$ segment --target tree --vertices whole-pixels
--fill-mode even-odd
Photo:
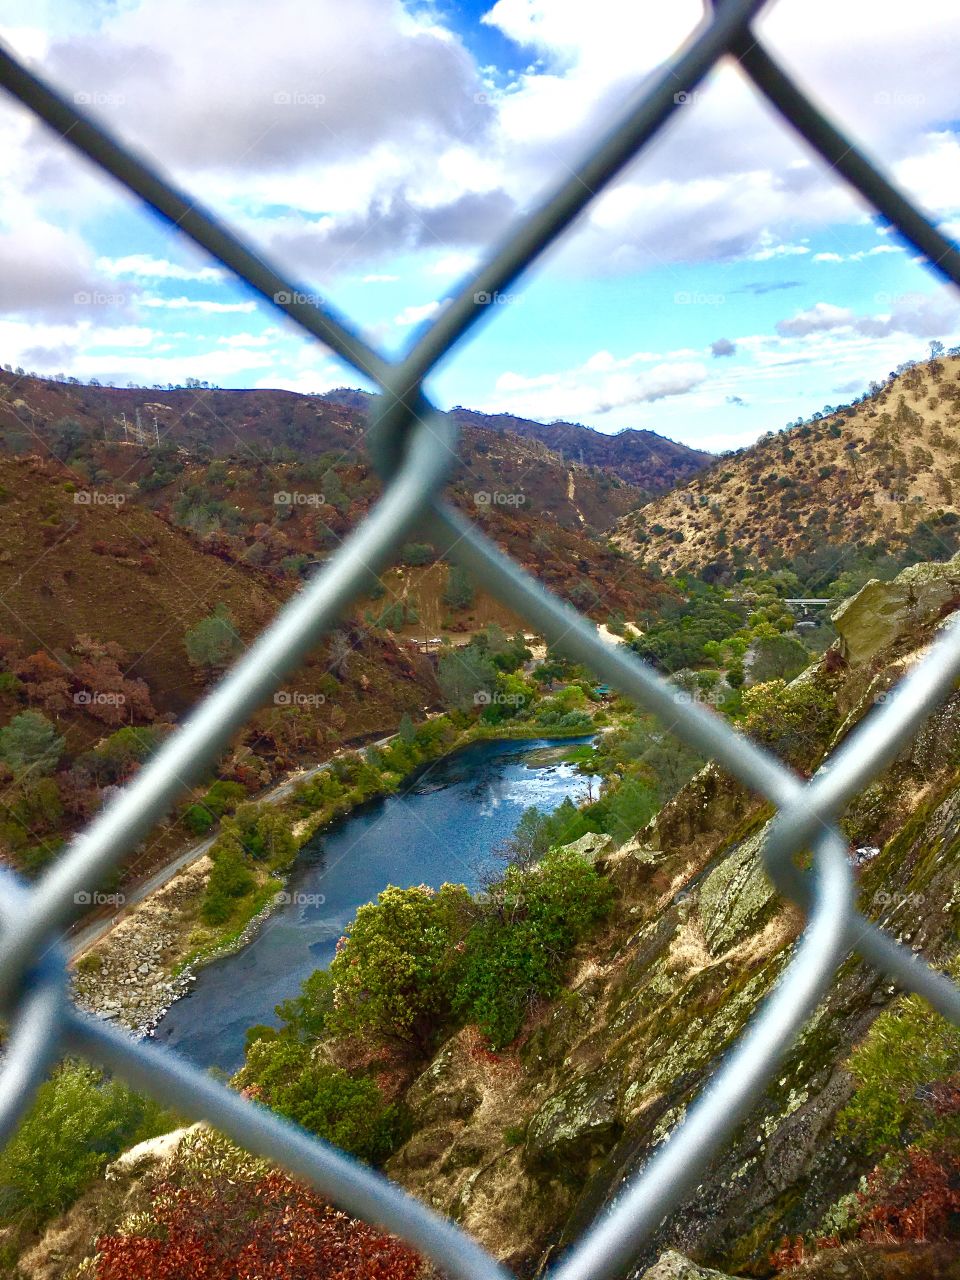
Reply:
[[[67,1209],[108,1163],[130,1145],[167,1130],[173,1120],[155,1104],[135,1094],[119,1081],[108,1081],[91,1066],[68,1062],[60,1066],[49,1080],[40,1085],[31,1108],[7,1146],[0,1153],[0,1220],[8,1223],[24,1214],[35,1227]]]
[[[423,885],[404,889],[390,886],[380,894],[376,903],[361,906],[345,937],[340,940],[330,971],[335,987],[335,1006],[329,1024],[337,1031],[425,1053],[449,1013],[455,974],[455,943],[462,932],[470,897],[464,887],[446,884],[438,892]]]
[[[316,1056],[311,1045],[284,1036],[256,1040],[249,1048],[237,1082],[242,1088],[252,1088],[258,1100],[325,1140],[365,1161],[380,1162],[391,1154],[402,1134],[402,1117],[398,1106],[387,1104],[375,1080],[356,1077]]]
[[[185,644],[190,662],[196,666],[212,670],[223,669],[242,648],[242,643],[231,615],[225,605],[219,604],[213,612],[188,631],[185,636]]]
[[[787,686],[781,679],[749,688],[742,694],[743,728],[747,734],[772,750],[787,762],[799,767],[809,765],[826,745],[826,735],[836,721],[836,707],[830,694],[811,683]]]
[[[447,650],[441,654],[438,665],[438,681],[445,700],[451,706],[461,710],[470,710],[477,706],[476,695],[483,694],[490,695],[496,684],[497,671],[492,660],[475,645],[468,645],[461,648]]]
[[[44,774],[52,772],[56,767],[63,753],[65,742],[63,737],[58,735],[52,723],[41,712],[25,711],[15,717],[0,733],[0,756],[19,777],[27,773]]]
[[[791,680],[808,666],[812,655],[799,640],[792,636],[782,634],[774,637],[762,637],[757,640],[754,647],[754,654],[749,671],[751,684],[760,684],[776,679]]]
[[[473,603],[475,596],[475,587],[467,571],[458,565],[451,565],[448,571],[447,579],[442,598],[445,603],[455,610],[467,609]]]
[[[408,713],[404,713],[399,723],[398,730],[398,736],[403,743],[408,746],[413,745],[416,741],[416,731],[411,718]]]

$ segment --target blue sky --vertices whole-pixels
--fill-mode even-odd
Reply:
[[[306,290],[330,299],[388,353],[398,354],[508,227],[563,175],[697,21],[700,7],[687,1],[591,0],[589,24],[581,0],[436,0],[404,6],[397,0],[273,0],[126,0],[115,4],[0,2],[0,39],[68,90],[255,242]],[[473,339],[450,354],[430,383],[437,403],[586,422],[604,431],[644,426],[704,448],[730,448],[858,392],[903,360],[925,355],[930,338],[960,342],[960,306],[923,263],[811,157],[728,66],[677,112],[672,125],[520,283],[494,305]],[[312,392],[361,381],[130,201],[4,100],[0,114],[0,363],[109,381],[167,385],[194,376],[228,386],[281,386]],[[802,80],[953,236],[960,230],[960,81],[954,64],[960,18],[948,0],[921,0],[912,7],[782,0],[763,18],[764,35]]]

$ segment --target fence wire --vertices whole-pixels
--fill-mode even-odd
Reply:
[[[234,1092],[155,1044],[136,1041],[72,1005],[61,933],[79,911],[75,895],[117,866],[362,591],[370,569],[386,568],[409,532],[417,527],[562,651],[638,704],[669,722],[680,737],[778,808],[762,854],[777,889],[802,906],[807,919],[788,967],[682,1121],[551,1274],[557,1280],[603,1280],[622,1272],[667,1214],[698,1186],[708,1165],[743,1121],[849,953],[854,951],[905,989],[922,994],[943,1016],[960,1025],[960,988],[857,913],[846,847],[835,821],[842,809],[899,751],[960,678],[960,625],[954,618],[889,700],[868,715],[809,783],[698,704],[676,700],[676,690],[637,657],[603,643],[595,627],[506,556],[440,495],[456,456],[457,428],[431,406],[423,380],[486,312],[486,302],[522,274],[645,145],[719,61],[728,56],[830,167],[837,171],[949,281],[960,287],[960,252],[783,71],[750,26],[765,0],[718,0],[691,38],[539,207],[522,219],[400,362],[387,361],[328,306],[316,304],[259,253],[1,47],[0,85],[61,136],[279,310],[382,389],[369,439],[384,484],[383,496],[302,593],[294,598],[128,786],[104,808],[33,888],[4,870],[0,895],[0,1004],[11,1029],[0,1073],[0,1143],[11,1136],[50,1066],[67,1051],[97,1062],[185,1116],[210,1123],[252,1152],[274,1160],[350,1213],[397,1233],[457,1280],[505,1280],[507,1273],[473,1239],[384,1178]],[[810,872],[799,872],[793,855],[806,847],[814,853]]]

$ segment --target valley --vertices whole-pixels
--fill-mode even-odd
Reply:
[[[768,885],[758,856],[771,811],[658,723],[535,636],[423,538],[398,547],[398,564],[370,580],[351,613],[112,882],[96,890],[72,979],[81,1006],[232,1076],[231,1085],[374,1165],[470,1231],[518,1276],[534,1276],[561,1254],[670,1130],[784,967],[803,920]],[[808,777],[920,654],[960,603],[960,567],[947,482],[950,448],[929,404],[949,405],[960,359],[944,354],[900,372],[874,395],[725,458],[682,457],[655,440],[624,441],[620,452],[563,423],[552,429],[461,411],[465,460],[449,485],[453,501],[508,553],[675,684],[678,699],[700,701]],[[361,454],[366,396],[77,387],[25,378],[0,401],[0,551],[3,857],[36,878],[87,818],[132,776],[276,609],[299,589],[376,500],[380,485]],[[666,1221],[631,1273],[766,1276],[827,1276],[848,1257],[880,1280],[954,1265],[950,1189],[960,1167],[955,1141],[955,1033],[862,964],[850,960],[784,1069],[693,1199]],[[864,910],[944,968],[956,964],[956,793],[960,754],[956,695],[843,815]],[[3,1223],[18,1280],[73,1280],[89,1266],[91,1221],[121,1258],[138,1240],[111,1187],[148,1222],[164,1180],[222,1197],[217,1167],[234,1160],[241,1183],[263,1172],[212,1135],[113,1096],[117,1142],[63,1200]],[[91,1108],[109,1087],[65,1064],[45,1105]],[[862,458],[876,460],[872,501],[845,501]],[[119,427],[156,414],[155,441],[110,436]],[[151,1153],[132,1178],[120,1153],[143,1136]],[[831,518],[813,512],[802,477],[815,470]],[[933,1215],[923,1236],[905,1225],[921,1201]],[[288,443],[309,414],[310,449]],[[0,1154],[0,1186],[22,1177]],[[926,453],[904,455],[912,431]]]

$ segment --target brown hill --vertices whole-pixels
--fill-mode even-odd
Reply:
[[[559,421],[545,424],[505,414],[488,415],[458,407],[451,412],[457,420],[467,426],[539,440],[567,461],[603,469],[652,494],[662,493],[687,480],[714,461],[714,455],[679,443],[648,430],[625,429],[613,434],[605,434],[580,424]]]
[[[614,540],[648,564],[656,563],[666,572],[693,571],[717,578],[741,566],[771,567],[793,562],[810,564],[821,561],[833,579],[850,555],[882,556],[911,550],[916,558],[938,559],[953,553],[960,496],[960,357],[944,357],[902,369],[856,404],[826,408],[807,422],[766,436],[746,450],[721,458],[707,471],[621,520]]]
[[[16,376],[0,369],[0,450],[18,454],[52,447],[68,422],[79,431],[106,443],[178,446],[205,457],[248,459],[277,456],[277,449],[299,460],[331,453],[356,462],[365,461],[364,440],[371,396],[359,390],[314,397],[280,390],[225,390],[199,387],[164,389],[102,387]],[[464,426],[462,443],[453,479],[474,493],[517,494],[552,521],[566,527],[610,528],[617,518],[673,482],[672,451],[677,451],[678,467],[688,451],[665,440],[663,455],[649,451],[649,470],[639,464],[623,469],[574,455],[569,462],[536,437],[541,425],[511,418],[518,431],[489,430],[489,424]],[[607,437],[579,428],[602,442]],[[690,475],[690,461],[677,474]],[[698,467],[708,455],[694,455]]]

